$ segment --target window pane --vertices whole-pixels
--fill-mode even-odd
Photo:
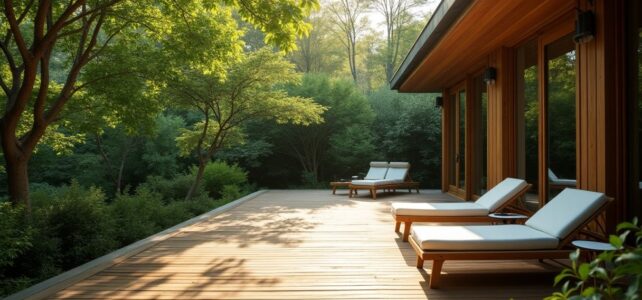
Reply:
[[[456,102],[456,94],[450,94],[449,97],[449,101],[448,118],[450,134],[448,136],[448,148],[451,154],[448,164],[449,168],[449,178],[448,185],[456,185],[457,179],[457,161],[456,135],[458,131],[457,120],[457,115],[456,111],[457,107]]]
[[[548,144],[548,162],[549,198],[550,200],[565,188],[576,186],[576,78],[576,65],[575,44],[572,39],[572,33],[546,46],[545,52],[547,70],[546,75],[547,85],[546,94],[547,98]]]
[[[534,210],[538,208],[539,204],[538,187],[538,164],[539,160],[538,149],[539,136],[538,131],[539,112],[538,83],[537,52],[537,41],[533,40],[518,48],[517,53],[516,65],[517,83],[517,141],[518,176],[533,185],[526,196],[526,202],[530,208]]]
[[[466,180],[465,175],[465,130],[466,126],[465,122],[466,104],[466,94],[464,90],[459,92],[459,181],[458,188],[465,189]]]
[[[475,115],[475,123],[472,129],[474,134],[475,144],[473,152],[474,178],[472,181],[473,185],[473,193],[478,196],[483,195],[487,189],[487,114],[488,102],[487,87],[480,76],[474,78],[474,88],[475,101],[472,113]]]

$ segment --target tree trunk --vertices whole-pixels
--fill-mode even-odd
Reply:
[[[199,159],[199,163],[197,172],[196,177],[185,198],[186,202],[187,201],[191,199],[199,184],[202,179],[206,165],[208,160],[202,159],[203,158]]]
[[[29,199],[29,191],[28,168],[28,160],[23,159],[20,157],[5,154],[5,158],[8,183],[8,190],[12,204],[15,206],[22,204],[24,204],[28,212],[31,213],[31,207]]]

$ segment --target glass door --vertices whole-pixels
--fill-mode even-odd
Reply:
[[[450,123],[452,136],[451,142],[451,146],[453,157],[451,160],[449,191],[463,198],[466,198],[465,188],[466,190],[466,174],[465,176],[466,162],[465,152],[466,146],[466,92],[463,86],[455,89],[454,92],[450,94],[450,100],[453,106]]]
[[[473,89],[471,95],[473,102],[469,113],[474,115],[471,128],[473,137],[472,154],[473,173],[470,182],[472,185],[473,198],[478,198],[487,192],[487,150],[488,146],[487,139],[487,131],[488,100],[487,85],[482,79],[482,75],[480,74],[473,78]]]
[[[566,187],[576,188],[576,56],[575,45],[572,32],[546,45],[544,50],[545,58],[545,84],[547,135],[546,133],[547,166],[546,175],[548,182],[547,200],[552,199]]]

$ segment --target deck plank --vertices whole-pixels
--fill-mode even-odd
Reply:
[[[393,195],[382,195],[375,201],[363,195],[350,199],[344,194],[333,195],[327,190],[291,190],[287,191],[270,191],[231,210],[183,229],[176,235],[152,247],[52,295],[51,299],[509,299],[540,299],[552,292],[552,279],[560,269],[558,265],[533,261],[448,261],[444,264],[442,288],[435,290],[428,289],[430,264],[423,270],[416,269],[414,251],[393,232],[394,224],[389,212],[390,201],[457,201],[447,195],[432,191],[416,194],[400,193]]]

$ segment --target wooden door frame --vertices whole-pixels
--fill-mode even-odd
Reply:
[[[540,208],[548,202],[549,191],[548,167],[549,169],[548,140],[548,96],[547,92],[548,86],[547,80],[548,76],[547,60],[546,55],[546,46],[570,33],[574,31],[574,19],[572,14],[566,14],[538,36],[538,51],[537,55],[538,59],[538,92],[539,111],[538,120],[538,164],[538,193]],[[577,123],[578,117],[579,97],[577,90],[579,77],[576,62],[576,83],[575,102],[576,108],[575,119]],[[577,159],[579,156],[579,126],[576,125],[576,132],[575,136],[576,142],[576,174],[578,174],[577,165]],[[577,55],[578,50],[576,45],[575,50]]]
[[[448,175],[446,183],[448,193],[452,194],[459,198],[468,199],[470,194],[469,191],[470,187],[468,175],[470,167],[467,161],[469,154],[469,134],[467,129],[469,122],[468,104],[469,100],[467,88],[468,88],[468,79],[458,83],[447,89],[445,94],[450,98],[450,96],[455,95],[455,103],[451,103],[450,109],[455,110],[451,113],[454,118],[454,124],[457,130],[448,129],[449,133],[453,135],[454,138],[453,149],[448,149],[446,150],[455,155],[449,157],[450,160],[455,159],[455,175],[455,186]],[[464,123],[464,158],[460,157],[458,162],[458,158],[460,151],[459,147],[460,143],[460,136],[459,123],[461,119],[460,112],[460,101],[461,103],[460,92],[463,90],[466,96]],[[459,162],[462,159],[464,160],[464,174],[465,185],[463,189],[458,186],[460,175],[461,175]],[[450,166],[451,161],[447,161],[447,165]],[[453,124],[453,121],[445,123],[449,124]]]

